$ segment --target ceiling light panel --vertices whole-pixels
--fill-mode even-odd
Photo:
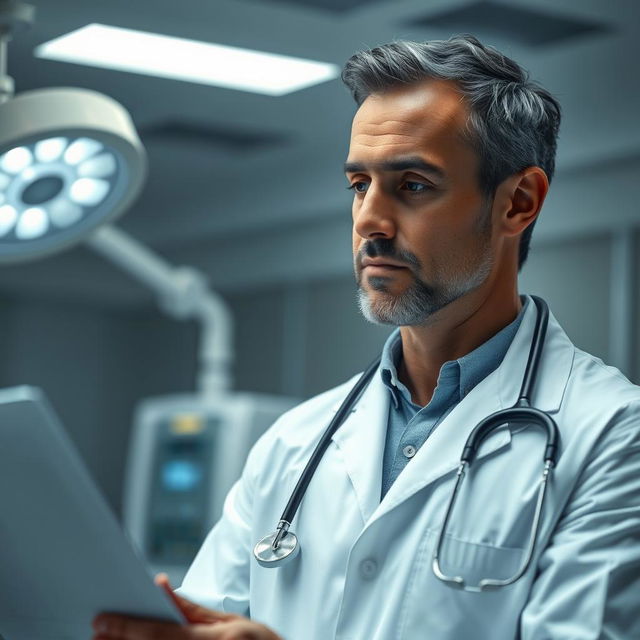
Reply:
[[[98,24],[91,24],[38,46],[35,51],[36,57],[156,76],[276,96],[288,94],[338,77],[340,70],[337,65],[216,44],[196,41]]]

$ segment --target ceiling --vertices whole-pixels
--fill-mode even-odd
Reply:
[[[549,215],[540,226],[540,239],[559,237],[579,225],[582,232],[640,221],[635,205],[640,193],[628,193],[634,174],[619,184],[626,199],[601,216],[594,207],[604,179],[608,185],[631,167],[640,167],[640,95],[637,62],[640,57],[640,5],[634,0],[505,0],[501,2],[446,0],[141,0],[88,1],[84,0],[30,0],[37,8],[36,25],[9,45],[9,68],[18,92],[50,86],[80,86],[108,94],[123,104],[132,115],[149,156],[150,174],[141,198],[118,224],[173,262],[198,266],[221,292],[349,272],[349,199],[341,167],[346,155],[350,123],[356,107],[339,79],[280,97],[274,97],[34,58],[33,50],[39,44],[93,22],[307,58],[342,65],[353,52],[399,38],[417,40],[443,38],[469,31],[514,58],[562,102],[563,116],[557,163],[557,197],[550,193],[549,206],[572,211],[566,217]],[[79,296],[122,304],[148,303],[149,298],[136,284],[84,247],[39,262],[0,268],[0,291]],[[574,209],[581,196],[584,200],[585,215]]]

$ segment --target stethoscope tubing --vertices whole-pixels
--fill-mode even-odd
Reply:
[[[548,326],[549,310],[546,302],[537,296],[531,295],[537,310],[534,332],[519,396],[515,406],[530,406],[533,388],[538,376],[538,370]]]
[[[518,400],[513,407],[501,410],[487,417],[474,428],[464,446],[458,470],[458,476],[436,542],[432,565],[436,577],[455,587],[474,592],[510,585],[524,574],[531,561],[536,544],[548,481],[556,462],[559,444],[559,432],[555,421],[547,414],[529,405],[536,381],[548,323],[549,312],[546,303],[538,296],[531,296],[536,306],[537,312],[533,336]],[[514,576],[505,580],[485,579],[476,586],[468,586],[460,576],[448,576],[441,570],[439,558],[447,527],[463,478],[472,463],[481,444],[495,429],[504,425],[519,422],[541,427],[546,431],[547,441],[543,458],[544,467],[535,511],[524,561]],[[354,407],[380,365],[381,357],[377,357],[364,372],[344,400],[316,446],[299,479],[283,512],[275,532],[261,540],[255,547],[254,553],[261,566],[276,567],[297,556],[299,549],[297,538],[289,529],[312,478],[334,434]]]
[[[279,520],[291,524],[309,484],[334,434],[344,421],[370,381],[380,364],[382,356],[378,356],[363,373],[342,403],[319,441],[301,475]],[[548,323],[548,308],[542,299],[536,296],[531,296],[538,310],[532,343],[518,400],[516,406],[529,407],[532,390],[536,379],[544,341],[539,337],[545,335]],[[473,456],[479,445],[494,427],[492,416],[490,416],[474,429],[465,446],[463,456]],[[548,436],[554,440],[550,445],[557,449],[557,438],[548,429]],[[547,416],[539,412],[543,416]]]
[[[475,593],[508,586],[521,578],[526,572],[532,560],[538,538],[545,499],[550,478],[556,463],[559,449],[559,430],[553,418],[546,413],[530,406],[530,401],[538,375],[539,364],[547,329],[549,312],[546,303],[536,296],[531,296],[536,305],[537,314],[533,337],[521,388],[518,399],[513,407],[497,411],[483,420],[473,429],[464,446],[459,465],[455,485],[445,510],[445,514],[435,543],[432,561],[432,569],[437,578],[453,587],[466,591]],[[466,473],[470,467],[482,442],[496,429],[506,424],[523,423],[528,426],[542,427],[546,434],[546,446],[544,451],[542,475],[538,490],[534,514],[523,558],[518,569],[511,577],[503,579],[484,578],[476,585],[468,585],[462,576],[446,575],[439,562],[450,518]]]
[[[299,479],[289,500],[282,514],[280,521],[291,523],[310,482],[333,436],[349,414],[380,365],[381,359],[379,355],[367,368],[344,400],[323,434]]]
[[[506,423],[533,423],[543,428],[546,432],[547,442],[543,460],[555,466],[559,442],[559,432],[554,420],[546,413],[529,406],[535,383],[538,378],[538,371],[548,325],[549,310],[544,300],[536,296],[531,296],[536,306],[537,312],[534,332],[519,396],[517,402],[513,407],[496,412],[483,420],[473,429],[466,442],[459,462],[471,464],[481,443],[492,431]]]

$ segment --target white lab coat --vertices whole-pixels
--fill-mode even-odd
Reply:
[[[274,570],[260,567],[251,554],[256,541],[274,530],[290,494],[324,429],[357,378],[314,398],[286,413],[252,449],[242,477],[228,494],[222,518],[208,536],[185,579],[180,592],[208,607],[252,616],[289,640],[571,640],[640,638],[640,390],[615,369],[575,347],[551,315],[533,405],[553,415],[561,432],[560,456],[549,490],[534,560],[526,574],[513,585],[495,592],[465,593],[438,581],[431,569],[432,553],[464,442],[475,425],[492,412],[514,405],[520,389],[537,311],[531,303],[501,366],[475,387],[436,428],[380,502],[382,462],[390,394],[377,374],[335,436],[318,468],[292,526],[301,543],[301,555],[289,565]],[[526,543],[541,472],[545,437],[540,430],[512,424],[491,435],[482,446],[452,516],[442,563],[446,572],[460,574],[471,581],[484,577],[507,578],[517,570]]]

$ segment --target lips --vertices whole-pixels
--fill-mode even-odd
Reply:
[[[407,265],[385,258],[366,258],[362,260],[362,268],[373,267],[381,268],[398,269],[407,268]]]
[[[379,265],[369,265],[363,268],[362,272],[370,275],[383,274],[388,275],[392,273],[400,271],[405,269],[404,267],[400,267],[389,265],[381,264]]]

